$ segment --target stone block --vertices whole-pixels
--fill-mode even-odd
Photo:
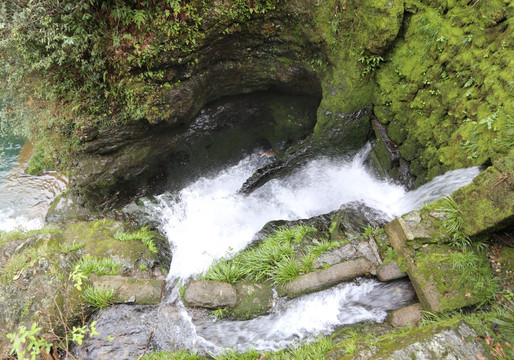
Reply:
[[[113,301],[116,303],[125,303],[143,305],[152,305],[160,303],[162,290],[165,282],[163,280],[149,279],[143,279],[113,275],[98,276],[94,275],[90,277],[91,284],[95,287],[114,290],[114,296]]]
[[[386,321],[388,323],[392,326],[396,328],[401,327],[412,326],[416,326],[420,320],[422,315],[421,310],[421,304],[417,303],[412,305],[392,311],[388,315]]]
[[[233,285],[223,282],[198,280],[200,281],[192,281],[187,287],[184,295],[184,299],[187,305],[192,306],[203,307],[213,309],[225,308],[227,307],[231,308],[235,306],[237,302],[237,294]]]
[[[306,294],[322,290],[335,285],[341,282],[353,279],[360,276],[368,275],[376,269],[375,264],[364,258],[359,258],[357,259],[351,260],[334,265],[327,269],[312,272],[301,276],[297,279],[277,288],[277,291],[280,296],[287,296],[291,298],[297,297]]]
[[[380,281],[389,281],[405,277],[407,274],[401,270],[399,266],[393,261],[389,261],[391,262],[384,263],[378,266],[377,271],[377,276]]]

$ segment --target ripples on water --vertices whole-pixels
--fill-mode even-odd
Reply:
[[[48,172],[40,176],[30,176],[25,173],[28,166],[27,163],[32,153],[32,147],[29,143],[22,147],[20,152],[16,151],[5,152],[2,161],[2,165],[0,175],[0,230],[5,231],[9,231],[17,229],[30,230],[39,228],[43,226],[46,213],[52,201],[67,188],[67,179],[55,172]],[[20,148],[21,143],[10,145],[16,150]]]

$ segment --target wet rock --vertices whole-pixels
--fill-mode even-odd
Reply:
[[[342,205],[333,218],[332,228],[337,231],[337,236],[333,236],[331,240],[337,240],[337,237],[341,238],[342,237],[349,239],[360,236],[364,230],[365,227],[370,226],[373,228],[379,228],[385,225],[388,218],[386,214],[378,210],[372,208],[359,201],[354,201]]]
[[[235,288],[238,295],[238,301],[234,308],[229,309],[227,317],[242,320],[248,320],[267,313],[272,307],[274,302],[273,299],[273,292],[270,284],[257,283],[253,283],[245,281],[235,283]]]
[[[184,296],[184,301],[190,306],[195,306],[215,309],[229,307],[231,308],[235,306],[237,302],[237,294],[235,288],[231,284],[222,282],[198,280],[200,281],[192,281],[187,287]]]
[[[401,157],[399,148],[395,142],[389,138],[385,126],[383,125],[375,119],[372,120],[372,125],[376,138],[376,142],[371,154],[371,160],[370,164],[374,172],[386,179],[392,179],[405,186],[409,189],[414,188],[414,178],[409,171],[409,163]],[[393,128],[393,124],[389,125],[389,130]]]
[[[418,303],[390,312],[387,317],[386,322],[395,328],[399,327],[412,326],[416,326],[420,320],[422,315],[421,310],[421,305]]]
[[[101,288],[114,290],[113,303],[124,303],[142,305],[154,305],[159,303],[161,299],[163,287],[165,283],[163,280],[149,279],[140,279],[136,278],[111,275],[112,276],[106,275],[102,276],[91,276],[90,279],[92,286]]]
[[[402,278],[406,276],[407,276],[407,274],[401,270],[399,266],[393,261],[389,261],[391,262],[384,263],[378,266],[377,271],[377,276],[380,281],[389,281]]]
[[[378,359],[399,360],[424,359],[422,360],[437,359],[487,359],[490,353],[475,339],[479,336],[472,328],[462,321],[457,326],[450,328],[445,327],[433,329],[426,329],[416,333],[415,336],[411,336],[397,337],[392,346],[367,349],[355,356],[355,359],[364,360]]]
[[[368,275],[375,269],[375,265],[369,261],[363,258],[359,258],[334,265],[327,269],[312,272],[301,276],[297,279],[286,284],[277,287],[277,291],[280,296],[285,296],[292,298],[324,289],[335,285],[341,282],[353,279],[360,276]]]
[[[371,242],[361,238],[357,238],[349,243],[345,244],[340,247],[325,252],[316,259],[314,263],[314,268],[320,268],[329,265],[334,265],[343,261],[360,258],[362,257],[375,264],[375,265],[379,265],[380,261],[378,257],[372,249]]]

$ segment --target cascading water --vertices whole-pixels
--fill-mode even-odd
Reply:
[[[449,172],[412,192],[407,192],[400,186],[375,179],[366,168],[365,161],[371,146],[367,145],[352,160],[320,158],[313,160],[287,177],[270,181],[249,195],[242,195],[237,192],[245,180],[268,160],[256,154],[247,157],[237,164],[210,178],[202,178],[178,192],[166,193],[151,200],[142,200],[148,219],[158,219],[162,231],[167,234],[174,252],[168,279],[171,285],[205,271],[213,261],[244,249],[263,225],[272,220],[291,220],[316,216],[338,209],[343,204],[357,200],[384,213],[391,219],[445,195],[470,182],[479,172],[478,167]],[[152,326],[155,339],[162,339],[161,345],[173,339],[175,346],[217,353],[228,346],[237,349],[275,349],[292,344],[296,341],[329,332],[337,326],[366,320],[383,321],[387,311],[404,306],[415,297],[408,281],[386,284],[371,280],[360,280],[290,301],[273,309],[272,314],[248,321],[216,321],[201,319],[193,320],[179,299],[177,288],[170,291],[170,295],[156,315],[157,325],[142,325],[146,321],[139,319],[139,326]],[[181,323],[180,328],[170,325]]]

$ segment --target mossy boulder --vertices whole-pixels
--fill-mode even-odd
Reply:
[[[73,325],[85,321],[92,309],[85,302],[82,296],[83,289],[92,284],[84,277],[79,290],[77,279],[73,275],[77,265],[88,259],[99,260],[105,259],[117,265],[112,268],[125,275],[137,275],[137,280],[124,277],[113,277],[109,283],[103,278],[103,284],[116,289],[120,302],[131,293],[136,296],[135,303],[154,303],[158,301],[164,276],[161,269],[169,265],[161,263],[157,254],[153,253],[139,241],[122,242],[113,238],[117,233],[135,230],[128,224],[105,219],[96,221],[71,223],[60,228],[55,225],[27,233],[2,234],[0,250],[0,328],[6,332],[14,332],[20,326],[31,327],[34,321],[42,328],[41,336],[48,336],[54,330],[58,336],[62,336],[64,327]],[[8,349],[7,339],[3,335],[0,339],[0,355]],[[78,267],[78,274],[86,270]],[[154,239],[159,241],[156,233]]]
[[[474,238],[483,238],[492,233],[511,227],[514,222],[514,149],[509,155],[503,158],[496,160],[492,166],[488,168],[474,179],[472,183],[456,191],[453,195],[454,200],[459,206],[463,222],[462,231],[467,235]]]
[[[247,320],[268,313],[274,304],[272,286],[268,283],[255,283],[247,281],[240,281],[235,284],[235,288],[239,299],[237,304],[233,308],[229,309],[226,315],[227,317],[239,320]]]
[[[394,220],[385,227],[393,247],[399,255],[403,265],[412,283],[423,309],[433,312],[456,309],[480,303],[486,302],[491,299],[496,290],[496,284],[485,253],[470,251],[462,251],[444,244],[448,236],[438,227],[439,221],[428,214],[422,216],[416,211]]]

